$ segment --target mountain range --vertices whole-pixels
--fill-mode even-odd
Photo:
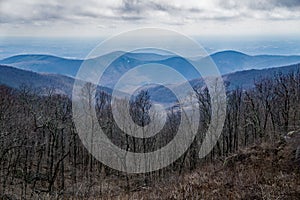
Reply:
[[[153,63],[165,65],[177,70],[180,73],[188,80],[196,79],[200,76],[186,59],[178,56],[170,55],[163,55],[152,53],[123,53],[123,55],[119,57],[110,64],[105,77],[103,81],[107,87],[112,87],[119,78],[128,71],[139,65]],[[300,63],[300,56],[261,55],[248,55],[240,52],[228,50],[215,53],[207,57],[200,58],[194,61],[204,65],[211,59],[213,60],[222,75],[242,70],[270,68],[290,65]],[[75,78],[83,60],[62,58],[49,55],[18,55],[0,60],[0,64],[12,66],[21,69],[41,73],[45,73],[58,74]],[[101,63],[120,53],[121,52],[113,52],[99,57],[88,59],[87,62]],[[100,65],[99,67],[104,67]]]
[[[226,91],[231,91],[238,88],[245,90],[255,87],[255,83],[263,79],[268,78],[272,78],[276,75],[281,74],[285,75],[291,73],[295,72],[300,71],[300,63],[286,66],[269,68],[261,69],[255,69],[239,71],[223,75],[222,77],[224,82],[226,86]],[[150,94],[155,102],[171,103],[176,101],[176,97],[170,90],[163,86],[157,86],[148,88]],[[194,89],[204,87],[205,83],[202,77],[189,81],[190,84]],[[178,85],[172,86],[175,90],[180,91],[184,90],[183,83]]]
[[[40,73],[17,68],[15,67],[4,65],[0,65],[0,84],[3,84],[13,88],[19,88],[23,85],[29,86],[35,89],[39,89],[54,88],[57,93],[65,94],[71,96],[73,85],[75,78],[59,74]],[[272,77],[276,74],[281,73],[286,74],[291,72],[300,71],[300,64],[294,64],[280,67],[274,67],[262,69],[255,69],[239,71],[226,74],[222,75],[223,79],[228,85],[227,89],[230,90],[240,87],[244,89],[248,89],[254,87],[255,81],[264,78]],[[151,98],[154,102],[158,102],[162,103],[169,104],[176,101],[174,94],[170,90],[163,86],[153,86],[148,88]],[[204,85],[203,79],[198,77],[198,78],[189,81],[191,85],[195,88],[200,87]],[[112,89],[105,87],[101,88],[111,95]],[[176,85],[171,86],[176,87],[180,90],[181,84]],[[51,59],[57,60],[60,58],[54,57]]]

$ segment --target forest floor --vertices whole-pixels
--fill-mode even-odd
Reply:
[[[260,199],[288,199],[286,200],[300,199],[300,131],[295,131],[288,134],[280,140],[273,143],[264,143],[253,145],[227,157],[210,163],[203,164],[192,171],[184,172],[180,175],[169,175],[146,186],[140,183],[142,181],[131,179],[131,185],[130,189],[126,191],[126,180],[117,176],[99,180],[95,187],[109,183],[106,189],[102,189],[101,195],[92,195],[85,187],[85,180],[81,180],[80,187],[77,187],[78,194],[82,191],[88,191],[89,195],[69,195],[65,191],[63,195],[44,194],[38,197],[30,197],[34,199],[117,199],[124,200],[139,199],[175,199],[247,199],[251,200]],[[4,194],[0,199],[19,199]],[[298,154],[298,158],[296,160],[296,154]],[[72,185],[71,183],[66,185]]]
[[[113,197],[104,197],[104,199],[196,199],[286,199],[290,200],[295,199],[300,199],[300,162],[299,155],[296,160],[296,154],[299,154],[300,140],[300,131],[298,132],[292,132],[274,144],[264,143],[244,149],[228,157],[222,161],[217,161],[202,167],[192,172],[188,172],[180,176],[173,177],[166,181],[158,183],[153,186],[135,191],[120,194]]]

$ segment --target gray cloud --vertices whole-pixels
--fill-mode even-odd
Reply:
[[[274,3],[275,6],[284,7],[289,7],[287,8],[293,7],[291,8],[296,7],[300,7],[300,0],[275,0]]]
[[[224,1],[220,0],[212,0],[211,3],[196,3],[199,1],[184,1],[174,0],[170,1],[162,0],[163,1],[153,0],[146,1],[138,0],[128,0],[116,1],[119,3],[109,3],[115,1],[100,1],[105,3],[94,3],[97,1],[89,0],[75,3],[69,0],[65,1],[52,1],[48,0],[40,1],[33,1],[30,3],[18,0],[12,0],[0,3],[1,15],[1,22],[16,22],[44,21],[66,20],[70,19],[79,20],[82,18],[107,19],[123,21],[134,21],[139,20],[160,21],[160,15],[168,16],[169,20],[188,19],[209,19],[222,20],[226,18],[243,17],[247,16],[251,17],[255,17],[259,16],[265,19],[273,19],[275,15],[282,19],[300,17],[299,11],[295,13],[295,8],[300,7],[300,0],[260,0],[256,1],[250,0],[241,1],[237,0]],[[273,15],[270,15],[269,11],[273,11]]]
[[[195,0],[113,0],[103,0],[99,1],[95,0],[76,1],[68,0],[45,0],[41,1],[37,0],[28,1],[18,0],[0,1],[0,24],[14,25],[41,26],[45,25],[68,24],[71,26],[75,24],[95,24],[109,27],[142,24],[166,25],[175,26],[192,25],[199,22],[204,23],[211,23],[206,21],[213,21],[217,22],[243,20],[259,20],[270,21],[279,20],[283,21],[300,19],[300,0],[259,0],[255,1],[251,0],[230,0],[226,1],[220,0],[201,1]]]
[[[123,0],[122,5],[120,8],[120,10],[121,10],[125,13],[131,13],[140,14],[140,13],[142,10],[143,6],[143,2],[138,0]]]
[[[300,0],[255,0],[257,1],[249,0],[245,0],[241,1],[237,0],[224,1],[220,0],[219,3],[220,6],[227,9],[238,9],[245,8],[248,10],[253,12],[258,11],[270,10],[279,9],[293,10],[296,8],[300,7]]]

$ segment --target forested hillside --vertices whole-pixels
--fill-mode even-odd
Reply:
[[[0,90],[0,191],[2,198],[73,198],[114,198],[116,194],[124,193],[129,197],[139,190],[145,189],[154,191],[156,185],[169,183],[165,180],[171,180],[178,176],[184,179],[189,173],[196,178],[188,178],[189,185],[181,185],[175,188],[182,195],[199,195],[195,191],[207,189],[195,188],[192,184],[200,180],[204,181],[201,187],[209,187],[211,181],[219,181],[212,176],[199,170],[204,169],[227,157],[227,161],[234,163],[240,161],[232,156],[246,147],[263,143],[275,146],[288,132],[300,129],[300,71],[292,71],[286,74],[278,73],[271,78],[256,80],[254,88],[245,90],[238,88],[229,91],[227,95],[227,111],[225,125],[221,136],[212,152],[204,159],[199,159],[198,155],[199,149],[210,120],[210,98],[207,88],[200,87],[197,91],[201,114],[200,127],[197,136],[189,149],[183,156],[170,166],[151,173],[130,175],[113,170],[105,166],[91,156],[82,144],[76,132],[72,119],[71,101],[68,96],[55,93],[50,87],[46,95],[41,95],[35,90],[25,85],[20,88],[16,89],[1,85]],[[170,141],[176,132],[180,112],[171,109],[164,129],[154,137],[150,137],[146,140],[135,138],[122,133],[116,126],[111,113],[110,100],[110,95],[100,90],[95,97],[96,101],[95,107],[100,124],[109,138],[117,145],[124,149],[132,149],[137,152],[148,151],[159,148]],[[148,91],[144,91],[132,100],[131,109],[137,111],[133,118],[140,122],[144,123],[138,114],[143,106],[152,105]],[[277,165],[268,165],[269,170],[277,170],[279,174],[289,169],[293,170],[290,181],[299,180],[299,164],[289,168],[278,169]],[[250,167],[238,168],[251,176],[257,173],[255,169],[262,172],[266,168],[256,168]],[[299,187],[292,186],[289,200],[300,194]],[[235,177],[227,181],[228,187],[235,189],[232,185],[238,185],[239,178]],[[233,177],[228,174],[235,171],[220,168],[224,177]],[[252,190],[260,199],[264,198],[262,193],[257,188]],[[82,98],[88,98],[90,88],[87,83],[85,93]],[[165,198],[181,199],[175,191],[174,196],[166,196]],[[258,157],[266,149],[256,149]],[[299,150],[291,149],[290,153],[296,156]],[[255,182],[249,182],[248,187],[254,187]],[[291,155],[282,154],[281,157],[285,159]],[[242,191],[237,190],[236,193],[241,196]],[[245,167],[250,164],[245,160]],[[200,196],[191,196],[192,199]]]

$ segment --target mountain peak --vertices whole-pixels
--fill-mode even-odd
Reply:
[[[222,55],[229,55],[234,56],[232,55],[243,56],[250,56],[246,54],[238,51],[232,50],[226,50],[224,51],[220,51],[212,54],[211,56]]]

